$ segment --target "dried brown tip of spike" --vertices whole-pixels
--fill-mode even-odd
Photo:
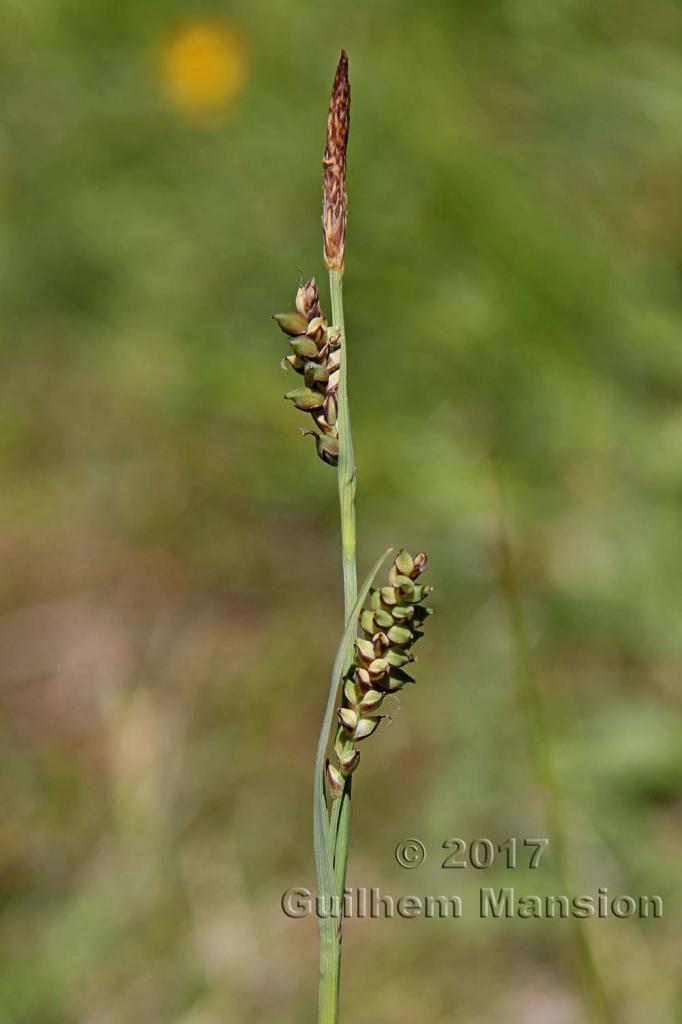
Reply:
[[[334,79],[329,109],[325,150],[323,165],[323,215],[324,259],[327,270],[337,269],[343,272],[346,222],[347,214],[347,197],[345,188],[346,168],[346,152],[350,121],[350,87],[348,77],[348,61],[346,53],[342,51]]]

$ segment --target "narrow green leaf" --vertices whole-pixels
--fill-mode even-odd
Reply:
[[[350,652],[354,635],[357,630],[359,615],[369,590],[380,568],[393,549],[389,548],[377,561],[363,583],[352,611],[348,618],[332,670],[328,700],[318,743],[315,767],[314,806],[314,838],[315,860],[318,890],[319,894],[325,897],[333,895],[335,891],[332,844],[330,840],[330,826],[327,813],[324,789],[324,771],[326,750],[328,746],[340,682],[347,666],[346,662]]]

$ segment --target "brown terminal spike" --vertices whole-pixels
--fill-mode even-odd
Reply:
[[[346,170],[346,153],[350,121],[350,87],[348,77],[348,61],[346,53],[342,51],[334,79],[328,115],[326,141],[323,163],[323,212],[322,216],[325,266],[327,270],[337,269],[343,273],[345,237],[347,214],[347,198],[345,186]]]

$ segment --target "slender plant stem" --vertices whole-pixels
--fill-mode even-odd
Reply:
[[[332,669],[326,709],[318,743],[315,766],[314,805],[314,847],[318,892],[323,901],[325,911],[320,916],[320,1021],[333,1024],[337,1020],[340,943],[341,901],[337,896],[333,860],[333,848],[340,818],[341,800],[333,801],[330,823],[325,796],[324,775],[325,756],[331,736],[334,710],[341,681],[347,661],[347,651],[357,630],[357,621],[363,604],[381,566],[393,550],[389,548],[375,563],[362,584],[355,604],[348,618]],[[330,836],[333,828],[335,838],[333,843]]]
[[[355,505],[356,475],[349,410],[347,380],[347,347],[342,296],[342,271],[332,268],[329,272],[331,297],[332,323],[340,332],[340,365],[337,421],[339,441],[338,476],[344,597],[344,623],[347,627],[357,599],[356,532]],[[322,925],[320,935],[320,969],[319,1024],[337,1024],[341,952],[341,899],[345,884],[350,829],[351,777],[346,780],[343,795],[333,803],[329,833],[330,848],[333,854],[334,888],[339,912]],[[354,639],[350,632],[344,652],[343,661],[345,672],[351,660]]]
[[[328,915],[321,924],[320,935],[320,976],[318,1010],[318,1018],[319,1024],[338,1024],[338,1015],[340,972],[340,945],[339,922],[333,915],[330,907],[325,907],[322,912]]]
[[[528,635],[505,518],[503,488],[499,469],[495,464],[494,469],[498,503],[498,540],[499,582],[515,651],[519,692],[524,708],[531,757],[536,776],[542,788],[558,877],[564,891],[573,892],[563,801],[554,767],[543,693]],[[586,1013],[592,1024],[611,1024],[612,1018],[601,978],[594,959],[583,921],[572,917],[574,937]]]
[[[356,485],[356,474],[349,412],[347,378],[348,368],[347,347],[343,307],[342,278],[341,270],[333,269],[329,272],[333,324],[340,332],[340,375],[338,391],[338,426],[339,442],[338,481],[341,521],[342,560],[344,591],[344,611],[346,621],[354,605],[357,593],[356,544],[355,499]]]
[[[346,625],[357,597],[356,536],[356,518],[355,509],[356,475],[348,397],[348,356],[343,304],[342,271],[333,268],[329,273],[333,324],[339,329],[341,341],[340,376],[338,394],[338,415],[339,451],[338,474],[342,551],[342,564],[344,591],[344,620]],[[349,840],[352,780],[349,775],[340,802],[336,834],[330,834],[334,852],[334,865],[337,896],[341,897],[345,884]],[[350,661],[352,653],[352,637],[345,653],[346,666]]]

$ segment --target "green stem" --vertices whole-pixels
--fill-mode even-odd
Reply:
[[[320,973],[318,1011],[318,1018],[319,1024],[337,1024],[338,1018],[340,968],[340,918],[330,916],[321,921],[320,934],[320,955],[319,967]],[[324,913],[330,914],[330,908],[323,908]]]
[[[356,535],[355,497],[356,489],[356,470],[353,447],[347,384],[348,365],[347,344],[343,306],[342,271],[333,269],[329,271],[333,325],[340,330],[340,370],[338,394],[338,423],[339,443],[338,482],[342,548],[342,566],[344,590],[344,623],[348,622],[357,598]],[[348,777],[341,800],[334,848],[334,865],[337,896],[341,896],[345,886],[350,826],[352,778]],[[351,636],[345,655],[346,666],[350,663],[353,649],[353,640]]]
[[[324,1024],[335,1024],[338,1017],[338,999],[342,905],[337,895],[337,876],[341,863],[345,864],[345,851],[347,847],[347,830],[343,857],[337,857],[336,872],[333,863],[340,821],[347,823],[347,809],[344,819],[341,814],[345,803],[341,798],[333,801],[330,821],[325,795],[324,776],[325,755],[331,738],[333,718],[342,677],[348,664],[348,654],[357,631],[358,616],[379,570],[393,550],[389,548],[375,563],[363,583],[354,606],[349,614],[333,665],[326,708],[316,754],[314,796],[314,847],[318,892],[324,901],[324,907],[333,906],[333,915],[320,917],[320,1021]]]
[[[340,510],[343,582],[344,589],[344,622],[347,626],[357,599],[356,538],[355,503],[356,475],[348,399],[347,376],[347,350],[343,304],[341,271],[332,268],[329,273],[330,282],[332,323],[340,332],[340,363],[337,424],[339,440],[338,483]],[[337,1024],[341,952],[341,915],[321,924],[320,942],[319,1024]],[[335,892],[340,902],[345,886],[350,828],[351,780],[349,776],[342,796],[333,804],[329,836],[333,859]],[[344,653],[343,663],[346,670],[352,658],[353,636],[350,632]]]
[[[329,271],[333,325],[340,330],[340,375],[338,391],[338,416],[337,420],[339,439],[338,482],[341,524],[342,560],[344,591],[344,618],[346,622],[355,604],[357,593],[355,501],[356,475],[348,399],[347,376],[348,366],[346,336],[344,319],[341,271],[333,269]]]
[[[501,476],[495,466],[496,481],[498,496],[498,535],[499,581],[514,646],[519,690],[525,713],[529,744],[534,771],[543,791],[558,877],[564,891],[573,892],[563,802],[554,767],[546,712],[541,685],[531,647],[517,581],[511,547],[507,533]],[[586,1011],[591,1024],[610,1024],[612,1019],[603,985],[582,920],[573,917],[574,938]]]

